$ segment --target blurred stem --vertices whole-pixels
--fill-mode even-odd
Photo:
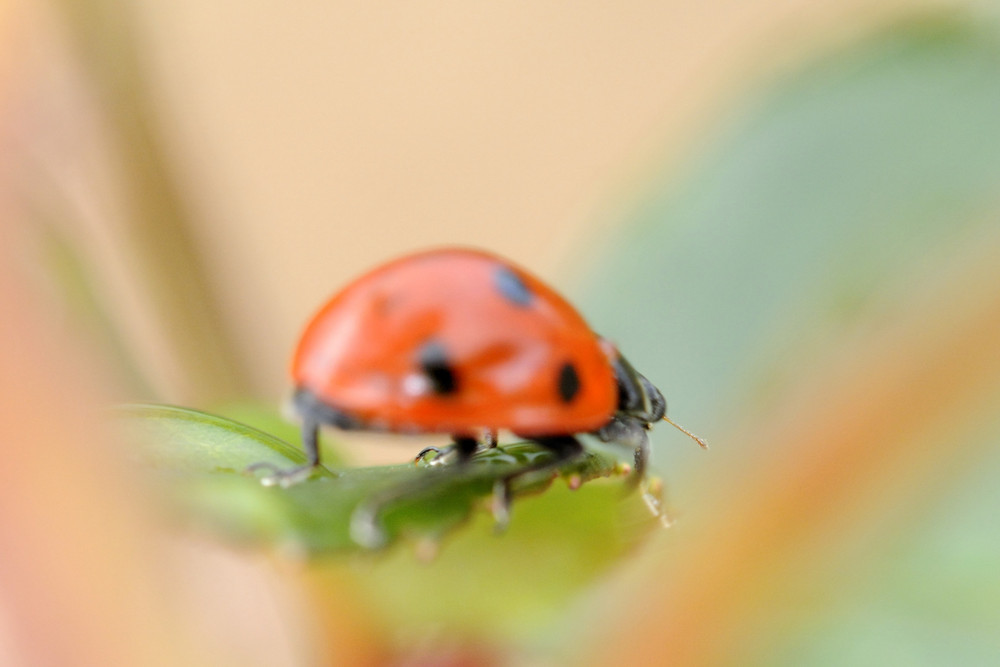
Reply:
[[[4,446],[4,464],[0,468],[0,662],[5,665],[187,665],[193,667],[219,664],[169,599],[170,586],[151,527],[152,512],[119,455],[121,451],[100,412],[110,398],[87,362],[87,349],[60,327],[53,327],[44,296],[20,268],[17,245],[0,243],[0,378],[0,404],[5,412],[0,422],[0,441]],[[0,191],[0,239],[25,222],[22,214],[4,202]]]
[[[130,4],[113,0],[55,0],[55,6],[63,15],[113,133],[126,191],[131,198],[124,247],[133,259],[132,265],[154,310],[158,328],[165,333],[169,353],[183,373],[183,396],[169,398],[202,403],[227,399],[246,394],[248,384],[243,367],[237,361],[233,345],[227,334],[191,230],[191,215],[168,165],[137,43],[137,31]]]
[[[106,299],[102,300],[94,285],[93,277],[82,254],[80,244],[74,244],[53,220],[49,212],[38,210],[31,213],[28,217],[37,225],[47,263],[54,273],[68,305],[72,310],[75,318],[87,329],[94,332],[96,340],[102,344],[102,351],[118,372],[118,376],[124,379],[129,390],[138,392],[143,396],[152,396],[156,394],[135,355],[128,354],[128,346],[120,327],[116,326]]]

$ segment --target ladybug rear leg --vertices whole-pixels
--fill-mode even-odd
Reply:
[[[320,457],[318,445],[318,423],[309,419],[303,419],[302,426],[302,441],[307,460],[305,464],[291,468],[283,469],[269,462],[258,462],[247,467],[246,473],[254,473],[261,470],[271,471],[260,479],[261,485],[270,486],[278,485],[286,488],[303,481],[309,477],[316,468],[320,466]]]
[[[520,478],[533,474],[558,470],[563,465],[584,453],[584,449],[581,443],[573,436],[547,436],[532,440],[552,453],[555,458],[547,458],[539,462],[531,462],[499,479],[494,483],[492,503],[492,510],[494,518],[496,531],[501,532],[506,529],[509,522],[511,501],[511,488],[513,483]]]

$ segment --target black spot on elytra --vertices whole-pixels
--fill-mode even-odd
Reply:
[[[495,286],[506,299],[517,306],[524,307],[530,305],[533,298],[533,294],[525,284],[523,280],[517,273],[507,266],[501,265],[495,269],[494,276]]]
[[[458,388],[456,375],[450,363],[445,349],[438,341],[429,341],[422,346],[418,354],[418,362],[421,370],[430,381],[434,393],[440,395],[447,395],[455,393]]]
[[[561,368],[559,372],[557,383],[559,395],[563,402],[570,403],[577,395],[580,389],[580,382],[579,377],[573,364],[567,361]]]

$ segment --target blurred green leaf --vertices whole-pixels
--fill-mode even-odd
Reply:
[[[904,22],[802,70],[731,111],[728,121],[680,179],[675,171],[653,183],[651,197],[634,215],[610,251],[592,265],[581,301],[594,328],[617,342],[635,365],[664,391],[674,417],[732,456],[756,456],[713,437],[768,403],[768,399],[809,370],[830,343],[898,301],[946,255],[981,230],[995,226],[1000,194],[1000,46],[991,25],[933,16]],[[680,470],[707,461],[687,446],[658,447],[670,432],[660,428],[652,435],[661,469]],[[683,495],[684,475],[674,475],[673,489]]]
[[[120,407],[118,412],[133,446],[130,452],[134,458],[153,468],[179,473],[218,472],[239,473],[253,463],[264,461],[277,465],[289,466],[304,463],[306,458],[300,449],[276,437],[248,425],[222,417],[191,409],[166,405],[146,404],[134,404]]]
[[[683,178],[657,179],[651,196],[605,259],[594,264],[584,302],[594,327],[618,342],[634,364],[665,392],[674,417],[713,442],[709,458],[683,446],[662,447],[665,431],[658,430],[655,465],[670,470],[670,490],[678,506],[695,514],[707,495],[703,475],[690,474],[700,465],[738,475],[748,457],[774,457],[764,446],[751,452],[735,427],[767,414],[769,402],[809,376],[839,345],[878,330],[916,290],[959,265],[956,260],[978,239],[989,239],[1000,211],[1000,40],[994,23],[950,15],[926,17],[896,25],[791,74],[734,112],[723,130]],[[974,436],[960,431],[913,435],[913,447],[941,453],[939,478],[921,489],[901,489],[892,469],[886,469],[885,503],[870,513],[890,522],[872,530],[865,517],[844,517],[823,559],[775,566],[790,579],[794,568],[802,569],[776,607],[755,609],[731,655],[753,664],[995,664],[1000,651],[995,632],[1000,615],[999,532],[995,529],[997,424]],[[994,452],[977,472],[975,462],[949,456],[959,440],[963,452]],[[983,407],[969,405],[965,420],[981,418]],[[949,317],[947,310],[927,313],[928,319]],[[913,507],[899,502],[899,498],[923,499]]]

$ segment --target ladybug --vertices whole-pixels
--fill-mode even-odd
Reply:
[[[292,359],[293,407],[302,420],[302,439],[308,462],[297,468],[276,471],[261,480],[266,484],[294,485],[321,463],[316,434],[321,424],[347,430],[449,434],[454,442],[449,451],[463,464],[482,446],[495,447],[497,431],[503,429],[537,443],[554,454],[540,463],[515,471],[499,485],[500,517],[506,517],[509,481],[528,472],[556,467],[584,452],[576,434],[589,433],[606,442],[622,443],[635,450],[634,480],[640,480],[646,467],[649,447],[646,431],[666,414],[666,403],[660,391],[628,362],[612,343],[593,332],[578,312],[560,295],[535,276],[508,261],[485,251],[462,248],[441,248],[404,256],[365,273],[327,301],[305,328]],[[427,448],[416,457],[420,458],[438,448]]]

